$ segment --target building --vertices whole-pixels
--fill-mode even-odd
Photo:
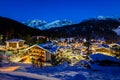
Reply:
[[[100,44],[96,47],[98,48],[95,48],[95,53],[101,53],[106,55],[110,55],[111,51],[109,46],[106,44]]]
[[[13,39],[6,41],[6,45],[5,46],[7,50],[17,50],[22,49],[28,47],[28,46],[24,44],[25,40],[19,39]]]
[[[67,46],[67,43],[65,42],[58,42],[58,46]]]
[[[58,46],[54,45],[53,46],[50,42],[50,44],[36,44],[26,49],[25,49],[28,54],[29,54],[31,60],[32,59],[37,59],[41,58],[43,60],[41,61],[47,62],[51,62],[52,59],[51,56],[56,53],[56,52],[58,48]]]
[[[111,47],[117,45],[115,46],[120,46],[120,42],[116,42],[118,43],[113,43],[109,45]]]

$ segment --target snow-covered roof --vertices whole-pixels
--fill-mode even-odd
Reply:
[[[58,46],[56,45],[50,44],[52,43],[49,43],[45,44],[38,44],[36,45],[52,53],[56,53],[56,52],[58,48]]]
[[[120,42],[116,42],[116,44],[120,45]]]
[[[98,48],[108,48],[110,47],[106,44],[102,44],[98,45]]]
[[[11,39],[6,41],[7,42],[16,42],[23,41],[25,40],[19,39]]]
[[[114,57],[102,54],[98,53],[94,54],[89,55],[89,58],[93,61],[102,61],[107,60],[120,63],[120,59],[118,59]]]
[[[37,44],[33,45],[30,47],[29,47],[26,49],[24,50],[29,50],[31,48],[35,46],[39,46],[37,47],[41,48],[50,53],[55,54],[59,47],[58,46],[51,43],[46,43],[42,44]]]
[[[106,44],[101,45],[106,48],[108,48],[110,47]]]
[[[120,42],[115,42],[117,43],[113,43],[109,45],[111,47],[115,45],[120,46]]]

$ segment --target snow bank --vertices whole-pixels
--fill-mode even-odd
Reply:
[[[102,61],[107,60],[120,63],[120,59],[114,58],[116,57],[109,56],[102,54],[96,53],[98,54],[93,54],[89,55],[90,59],[94,62],[95,61]]]
[[[17,72],[3,72],[3,73],[17,76],[22,76],[31,78],[35,79],[46,80],[61,80],[56,78],[50,77],[48,77],[43,75],[33,74],[34,73],[21,72],[15,71]]]

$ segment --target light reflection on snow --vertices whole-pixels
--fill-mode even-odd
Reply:
[[[39,68],[35,68],[30,66],[26,66],[26,67],[23,65],[17,70],[13,72],[19,72],[24,74],[25,73],[31,74],[32,75],[36,75],[45,76],[49,78],[56,78],[62,80],[120,80],[120,75],[119,77],[120,73],[120,69],[118,70],[114,70],[98,71],[94,71],[90,69],[88,69],[78,66],[68,66],[62,65],[58,66],[46,67],[41,68],[43,69]],[[10,76],[9,74],[9,76],[4,74],[2,77],[5,78],[6,76],[6,80],[10,80],[8,78],[15,80],[16,77],[14,77],[15,75]],[[26,74],[25,76],[29,78]]]

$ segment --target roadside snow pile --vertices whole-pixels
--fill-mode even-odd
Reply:
[[[106,70],[114,71],[118,71],[116,70],[120,71],[120,59],[118,59],[114,57],[106,55],[100,54],[92,54],[88,56],[90,57],[89,58],[92,60],[88,61],[88,64],[92,70],[105,70],[108,71]]]
[[[109,56],[102,54],[96,53],[98,54],[92,54],[89,56],[90,58],[93,62],[96,61],[105,61],[106,60],[115,62],[120,63],[120,59],[114,58],[116,57]]]

